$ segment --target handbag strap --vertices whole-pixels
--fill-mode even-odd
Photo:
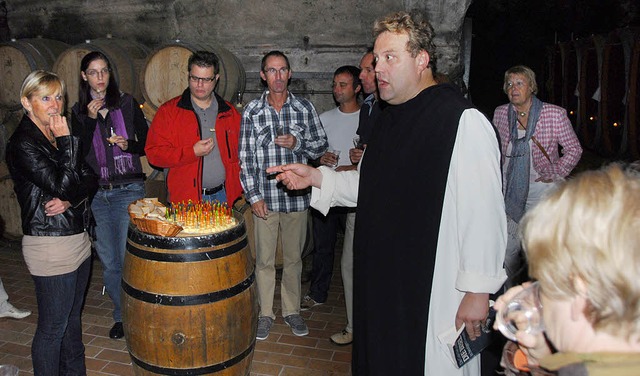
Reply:
[[[551,163],[551,160],[548,154],[544,148],[539,142],[536,138],[535,136],[531,136],[531,139],[534,143],[541,151],[548,161]],[[520,121],[520,119],[517,119],[519,125],[521,129],[526,130],[526,129]]]

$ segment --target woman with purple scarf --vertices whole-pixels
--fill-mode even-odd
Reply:
[[[144,177],[140,157],[144,155],[148,126],[139,105],[131,95],[120,92],[109,61],[105,55],[98,51],[92,51],[81,60],[80,70],[79,101],[72,107],[72,132],[81,139],[83,154],[87,163],[99,177],[99,189],[91,205],[96,224],[94,245],[103,265],[103,283],[114,305],[113,316],[115,323],[109,333],[110,338],[116,339],[124,337],[120,303],[120,287],[129,219],[128,204],[145,196]]]

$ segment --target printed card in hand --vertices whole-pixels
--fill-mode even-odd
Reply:
[[[495,310],[491,307],[484,326],[481,329],[481,335],[473,341],[469,338],[464,323],[458,331],[454,326],[437,337],[444,348],[445,347],[453,363],[459,368],[468,362],[477,355],[489,345],[491,340],[491,334],[493,323],[495,319]]]

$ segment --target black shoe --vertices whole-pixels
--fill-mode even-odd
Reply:
[[[116,322],[111,329],[109,333],[109,337],[112,339],[119,339],[123,337],[124,337],[123,325],[122,322]]]

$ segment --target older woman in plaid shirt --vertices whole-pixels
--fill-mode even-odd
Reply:
[[[577,164],[582,154],[582,149],[565,109],[539,100],[536,96],[537,86],[534,72],[528,67],[520,65],[511,68],[505,72],[503,89],[511,102],[497,107],[494,113],[493,121],[500,135],[503,159],[505,206],[508,219],[509,236],[505,261],[505,267],[509,276],[516,273],[520,263],[520,241],[517,234],[517,225],[527,209],[535,205],[542,197],[545,191],[552,186],[553,182],[565,178]]]

